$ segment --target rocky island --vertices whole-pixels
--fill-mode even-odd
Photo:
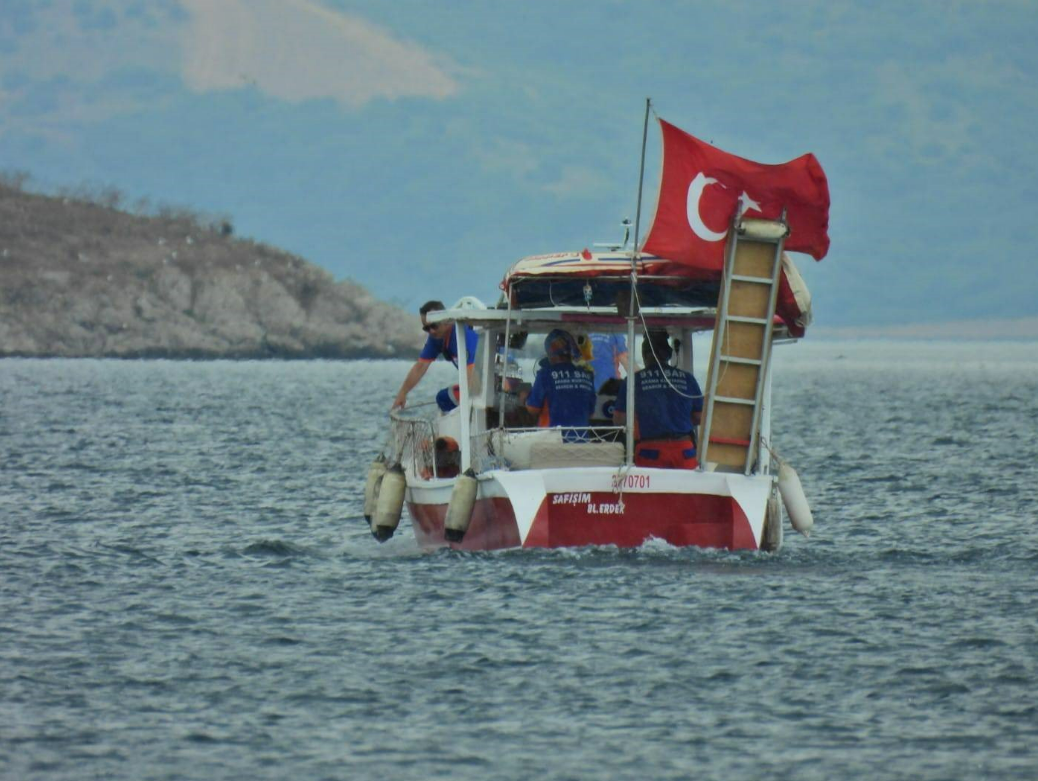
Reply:
[[[183,210],[163,209],[152,215],[132,214],[97,199],[29,193],[8,177],[0,183],[0,357],[309,358],[414,357],[422,342],[418,317],[377,299],[356,283],[336,280],[327,272],[300,257],[252,240],[235,237],[229,220],[208,221]]]

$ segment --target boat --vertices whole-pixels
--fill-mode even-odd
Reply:
[[[503,276],[501,300],[490,307],[468,296],[446,310],[427,314],[428,323],[447,321],[476,330],[480,339],[475,361],[479,381],[469,387],[465,339],[459,339],[458,407],[443,415],[432,402],[391,412],[386,444],[370,470],[365,495],[365,515],[376,538],[383,541],[394,535],[406,505],[417,544],[423,548],[449,547],[474,551],[514,548],[605,546],[636,547],[656,539],[674,546],[775,551],[784,543],[783,507],[794,529],[808,536],[814,522],[797,473],[779,457],[771,440],[772,409],[770,360],[773,346],[799,340],[810,321],[810,296],[786,251],[798,223],[787,204],[764,202],[752,188],[733,203],[720,246],[707,249],[724,253],[692,264],[651,250],[666,226],[664,185],[653,226],[644,244],[622,242],[600,249],[531,256],[515,261]],[[533,425],[522,416],[524,383],[532,382],[545,334],[564,329],[582,346],[593,333],[625,333],[633,360],[637,337],[665,332],[674,346],[674,365],[692,372],[694,346],[712,333],[695,469],[664,469],[634,464],[634,414],[616,426],[609,413],[616,401],[616,386],[602,386],[590,424],[577,431]],[[627,383],[626,409],[637,409],[633,383]],[[665,145],[664,184],[670,152]]]

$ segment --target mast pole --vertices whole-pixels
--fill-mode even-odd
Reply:
[[[461,446],[461,472],[467,471],[471,465],[471,438],[470,434],[471,402],[471,390],[468,385],[468,356],[466,334],[466,326],[464,322],[455,319],[454,326],[457,343],[457,354],[459,366],[459,406]]]
[[[504,335],[504,342],[502,354],[501,378],[501,385],[498,420],[498,428],[504,432],[507,391],[506,384],[508,376],[508,362],[510,351],[510,332],[512,308],[512,284],[510,281],[507,289],[508,305]]]
[[[642,142],[638,191],[636,211],[634,238],[634,245],[632,255],[632,279],[636,274],[636,261],[639,248],[638,248],[640,225],[640,221],[643,187],[648,121],[651,104],[651,97],[646,99],[646,104],[643,125],[643,135]]]
[[[634,431],[636,418],[634,385],[635,381],[634,370],[636,359],[634,345],[637,274],[637,264],[639,249],[640,218],[643,189],[648,120],[651,104],[651,97],[647,97],[644,116],[639,178],[634,237],[634,242],[631,258],[631,271],[630,276],[631,284],[627,317],[628,363],[626,390],[626,464],[633,464],[634,448]]]

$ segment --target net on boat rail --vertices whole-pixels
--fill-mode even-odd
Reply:
[[[432,402],[392,411],[390,415],[391,424],[389,434],[382,453],[389,464],[399,464],[406,470],[417,476],[427,475],[431,476],[435,467],[436,418],[438,417],[438,406]]]

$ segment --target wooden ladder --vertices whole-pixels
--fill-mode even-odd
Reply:
[[[705,412],[700,439],[699,462],[706,469],[708,459],[718,471],[751,473],[758,458],[761,416],[770,357],[784,242],[788,232],[784,211],[779,221],[739,218],[738,211],[729,235],[707,380]]]

